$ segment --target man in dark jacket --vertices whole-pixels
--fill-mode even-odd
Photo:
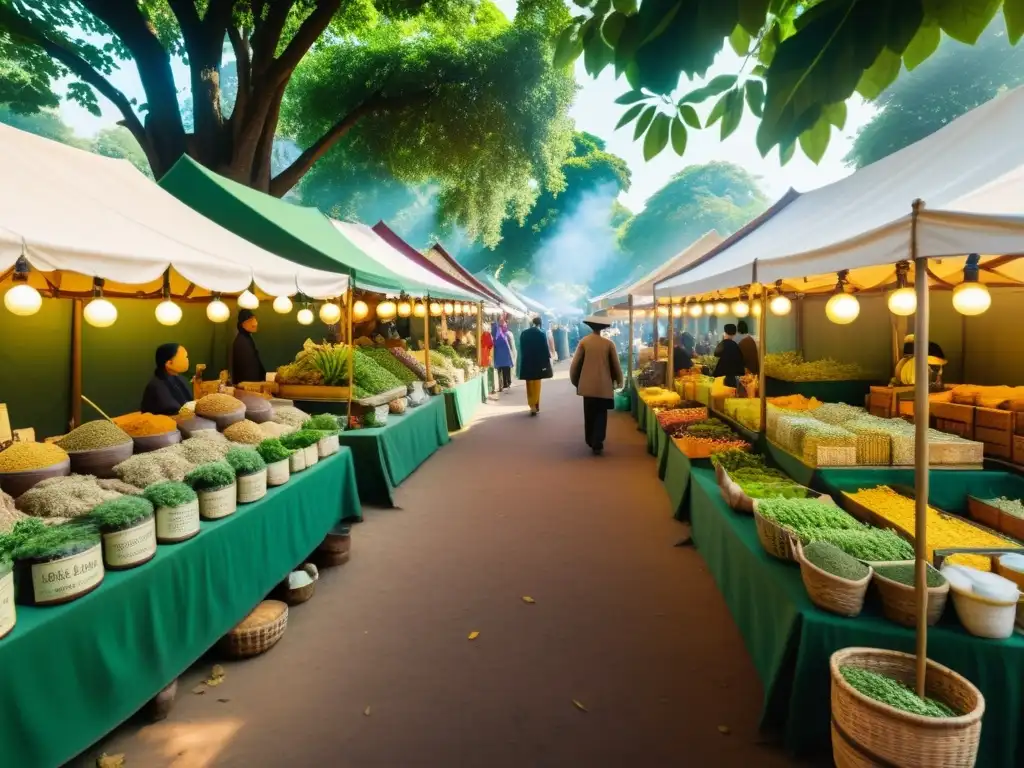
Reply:
[[[739,346],[734,339],[738,328],[733,324],[725,324],[724,330],[725,337],[717,346],[714,353],[718,359],[713,373],[714,377],[724,377],[724,384],[729,387],[736,387],[738,383],[738,377],[744,376],[745,370],[743,356]]]
[[[539,411],[542,379],[552,378],[553,374],[550,352],[546,335],[541,329],[542,319],[538,316],[533,319],[531,326],[522,332],[520,339],[519,377],[526,382],[527,398],[531,416],[536,416]]]
[[[253,335],[257,331],[258,325],[255,313],[248,309],[241,309],[238,314],[237,333],[232,345],[229,358],[229,367],[232,383],[237,386],[243,382],[261,382],[266,380],[266,370],[261,360]]]
[[[740,337],[738,344],[742,354],[744,366],[748,372],[754,375],[759,375],[759,356],[757,344],[753,337],[749,335],[748,326],[745,320],[740,320],[738,324],[738,329]]]

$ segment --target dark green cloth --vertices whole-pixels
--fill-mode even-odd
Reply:
[[[865,398],[869,393],[871,385],[878,383],[870,380],[857,380],[790,382],[766,376],[765,392],[767,397],[772,397],[799,394],[826,402],[840,402],[861,407],[865,407]]]
[[[797,566],[769,557],[760,545],[752,517],[734,512],[723,502],[711,469],[693,468],[691,479],[692,528],[694,539],[728,605],[747,646],[765,690],[762,726],[782,729],[787,749],[795,753],[826,753],[830,749],[829,658],[834,651],[851,646],[865,646],[913,652],[914,632],[885,620],[871,596],[862,616],[850,620],[819,610],[809,602]],[[978,686],[987,701],[977,766],[1024,766],[1024,639],[1017,634],[1002,642],[971,637],[957,623],[953,607],[948,605],[944,619],[929,631],[929,658],[959,672]]]
[[[447,425],[449,432],[459,431],[470,422],[482,403],[486,401],[486,393],[484,387],[484,380],[482,376],[477,376],[469,381],[445,391],[444,396],[446,405]]]
[[[271,489],[262,501],[240,507],[234,515],[217,522],[202,522],[200,535],[184,543],[160,546],[154,559],[134,570],[107,573],[103,583],[89,595],[63,606],[39,608],[18,606],[17,624],[12,634],[0,641],[0,668],[4,677],[0,690],[0,753],[6,755],[5,765],[56,766],[68,761],[113,730],[197,660],[252,609],[320,544],[327,532],[343,517],[361,518],[351,453],[346,450],[293,477],[286,485]]]
[[[664,469],[660,475],[669,497],[671,509],[675,520],[688,521],[690,516],[689,503],[689,491],[691,472],[691,461],[676,445],[673,441],[669,441],[665,449]]]
[[[358,483],[359,497],[364,504],[383,506],[394,506],[393,491],[436,451],[449,442],[445,397],[431,397],[427,402],[400,415],[390,414],[386,426],[340,433],[340,443],[352,449]]]

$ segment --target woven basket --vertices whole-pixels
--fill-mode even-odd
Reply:
[[[288,577],[282,581],[280,590],[283,600],[290,606],[300,605],[313,597],[319,576],[317,569],[313,565],[306,563],[299,569],[309,574],[312,580],[309,584],[298,588],[292,589],[288,587]]]
[[[757,504],[755,500],[752,512],[754,516],[759,540],[766,552],[776,558],[789,561],[795,561],[792,549],[793,534],[784,528],[760,515],[757,510]]]
[[[233,658],[248,658],[264,653],[275,645],[281,638],[286,630],[288,618],[288,607],[285,603],[274,600],[265,600],[258,605],[246,618],[219,641],[218,648],[224,654]]]
[[[810,466],[854,466],[857,462],[857,446],[840,446],[808,445],[808,449],[803,451],[803,457],[804,463]]]
[[[979,690],[965,678],[953,671],[932,661],[927,661],[926,695],[946,704],[963,715],[951,718],[937,718],[911,714],[865,696],[848,684],[839,671],[841,667],[852,666],[886,675],[913,688],[915,680],[915,657],[911,654],[872,648],[845,648],[834,653],[830,661],[833,734],[833,756],[838,768],[885,765],[910,768],[971,768],[976,762],[985,702]]]
[[[889,465],[891,461],[891,438],[888,434],[870,433],[858,433],[856,437],[856,464],[873,466],[880,465]]]
[[[822,569],[812,563],[804,556],[801,544],[794,536],[791,545],[795,560],[799,563],[803,582],[811,601],[819,608],[841,616],[854,617],[861,613],[866,593],[872,578],[872,569],[868,565],[868,572],[862,579],[854,581],[837,576]]]
[[[882,601],[884,615],[889,620],[910,628],[916,627],[917,605],[915,588],[886,577],[875,569],[874,582]],[[945,582],[942,586],[928,588],[928,615],[927,622],[929,626],[935,625],[941,617],[946,605],[949,592],[949,583]],[[878,566],[897,564],[888,562],[874,564]]]

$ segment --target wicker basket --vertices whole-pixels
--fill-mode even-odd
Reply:
[[[830,660],[833,737],[833,756],[838,768],[887,765],[908,768],[971,768],[976,762],[985,702],[979,690],[965,678],[943,666],[928,659],[926,695],[946,704],[963,715],[950,718],[937,718],[911,714],[865,696],[848,684],[840,672],[841,667],[851,666],[883,674],[913,687],[915,679],[915,657],[911,654],[872,648],[845,648],[834,653]]]
[[[792,551],[793,533],[760,515],[757,510],[757,504],[755,500],[752,512],[754,516],[759,540],[766,552],[776,558],[791,561],[796,561]]]
[[[812,563],[804,556],[802,546],[797,538],[793,537],[791,546],[795,560],[799,563],[803,582],[810,599],[819,608],[841,616],[856,617],[861,613],[866,593],[872,578],[872,569],[868,565],[868,572],[862,579],[854,581],[837,576],[822,569]]]
[[[304,571],[311,577],[312,581],[308,585],[293,589],[288,587],[288,577],[281,584],[280,592],[283,600],[290,606],[300,605],[313,597],[315,590],[316,583],[319,577],[316,567],[310,563],[306,563],[299,569],[295,569]]]
[[[285,603],[274,600],[265,600],[258,605],[246,618],[219,641],[218,647],[221,652],[230,657],[241,659],[248,658],[264,653],[275,645],[281,638],[286,630],[288,618],[288,607]]]
[[[915,587],[896,581],[885,576],[877,570],[878,566],[905,564],[894,562],[875,563],[874,583],[881,598],[884,616],[891,621],[910,628],[916,628],[917,604]],[[947,581],[941,586],[928,588],[928,613],[927,622],[929,626],[935,625],[941,617],[946,605],[950,587]],[[929,564],[928,569],[935,569]]]

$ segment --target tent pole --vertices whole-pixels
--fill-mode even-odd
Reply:
[[[627,356],[627,388],[631,386],[633,373],[633,357],[634,347],[633,343],[634,327],[634,320],[633,297],[630,293],[628,299],[628,333]]]
[[[483,331],[483,301],[477,303],[477,319],[476,340],[477,364],[478,368],[482,368],[482,348],[481,339]]]
[[[657,362],[658,358],[659,339],[658,336],[658,308],[656,287],[652,291],[652,314],[653,336],[653,361]]]
[[[927,652],[927,586],[926,582],[928,550],[927,537],[927,512],[929,492],[929,466],[928,451],[929,403],[928,395],[929,375],[928,357],[929,337],[929,296],[926,258],[918,257],[917,224],[922,201],[914,200],[912,207],[911,252],[915,267],[914,278],[917,304],[915,318],[914,362],[915,366],[914,414],[915,428],[915,539],[916,555],[915,586],[917,610],[916,633],[916,690],[918,695],[924,697],[926,688]]]
[[[83,313],[83,299],[73,299],[72,325],[71,394],[71,429],[75,428],[82,424],[81,413],[82,391],[82,335]]]
[[[766,332],[768,310],[767,291],[766,286],[762,284],[760,292],[761,310],[758,320],[759,331],[758,346],[759,369],[758,378],[759,407],[760,419],[760,430],[763,434],[767,434],[766,410],[767,406],[766,395],[766,382],[765,361],[767,341]]]
[[[430,305],[431,303],[429,294],[424,299],[426,310],[424,317],[424,355],[426,378],[428,382],[432,380],[431,373],[429,332],[430,334]]]
[[[348,367],[348,388],[346,418],[348,428],[352,427],[352,407],[354,391],[354,356],[355,350],[353,337],[354,333],[353,313],[354,297],[351,277],[346,293],[346,331],[345,338],[349,344]]]
[[[668,323],[667,342],[668,350],[666,376],[667,384],[666,388],[670,391],[674,391],[674,327],[673,308],[670,294],[668,308]]]

